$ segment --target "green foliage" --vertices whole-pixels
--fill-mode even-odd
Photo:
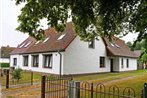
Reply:
[[[145,53],[145,55],[144,53],[140,59],[140,61],[147,63],[147,53]]]
[[[2,68],[5,67],[9,67],[11,65],[8,63],[0,63],[0,65]]]
[[[129,33],[127,32],[135,32],[139,33],[137,41],[135,41],[135,43],[144,39],[147,41],[147,0],[15,0],[17,5],[25,2],[25,6],[21,9],[21,13],[18,18],[19,25],[16,30],[27,33],[32,36],[39,40],[43,38],[44,36],[42,26],[39,22],[43,19],[47,19],[48,23],[46,24],[50,27],[54,27],[57,31],[63,31],[66,23],[69,16],[72,17],[72,23],[73,23],[76,34],[80,36],[82,40],[88,41],[98,37],[99,36],[103,36],[108,37],[110,40],[112,36],[117,35],[125,35]],[[67,15],[69,10],[71,10],[71,15]]]
[[[125,44],[132,50],[134,50],[132,46],[133,46],[133,45],[130,41]]]
[[[139,61],[140,61],[145,64],[147,64],[147,53],[145,48],[141,48],[141,51],[142,53],[139,59]]]
[[[12,73],[12,79],[14,79],[18,81],[18,83],[21,78],[21,71],[23,71],[19,68],[15,69]]]
[[[126,43],[129,47],[131,50],[141,50],[143,47],[145,49],[144,52],[147,52],[147,44],[146,40],[142,40],[141,42],[137,42],[135,46],[133,46],[133,43],[129,42]]]

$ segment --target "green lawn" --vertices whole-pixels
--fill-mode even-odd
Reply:
[[[22,71],[21,74],[21,78],[18,83],[15,79],[13,82],[11,74],[9,76],[9,83],[10,85],[14,85],[26,83],[31,83],[31,72],[26,71]],[[41,80],[41,74],[40,74],[33,72],[33,82],[40,82]],[[6,83],[6,75],[3,75],[3,77],[1,77],[3,87]]]
[[[108,88],[113,85],[115,85],[119,87],[121,92],[122,91],[127,87],[130,87],[134,89],[136,93],[137,98],[139,98],[139,97],[141,93],[141,91],[143,88],[144,83],[147,82],[147,70],[138,70],[136,71],[123,72],[117,73],[108,73],[98,74],[92,75],[82,76],[74,77],[74,80],[83,81],[93,82],[94,84],[101,83],[105,83],[103,84],[107,87],[105,88]]]

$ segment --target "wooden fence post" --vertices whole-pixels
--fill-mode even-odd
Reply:
[[[31,85],[33,85],[33,72],[31,70]]]
[[[9,70],[6,70],[6,89],[10,88],[9,87]]]
[[[91,98],[93,98],[93,83],[91,83]]]
[[[142,98],[147,98],[147,83],[145,83],[144,86],[144,97]]]
[[[45,89],[46,77],[44,74],[41,78],[41,98],[45,98]]]

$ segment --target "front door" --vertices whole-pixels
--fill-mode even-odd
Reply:
[[[110,59],[110,72],[113,72],[113,59]]]

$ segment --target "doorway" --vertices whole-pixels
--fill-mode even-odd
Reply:
[[[113,72],[113,59],[110,59],[110,72]]]

